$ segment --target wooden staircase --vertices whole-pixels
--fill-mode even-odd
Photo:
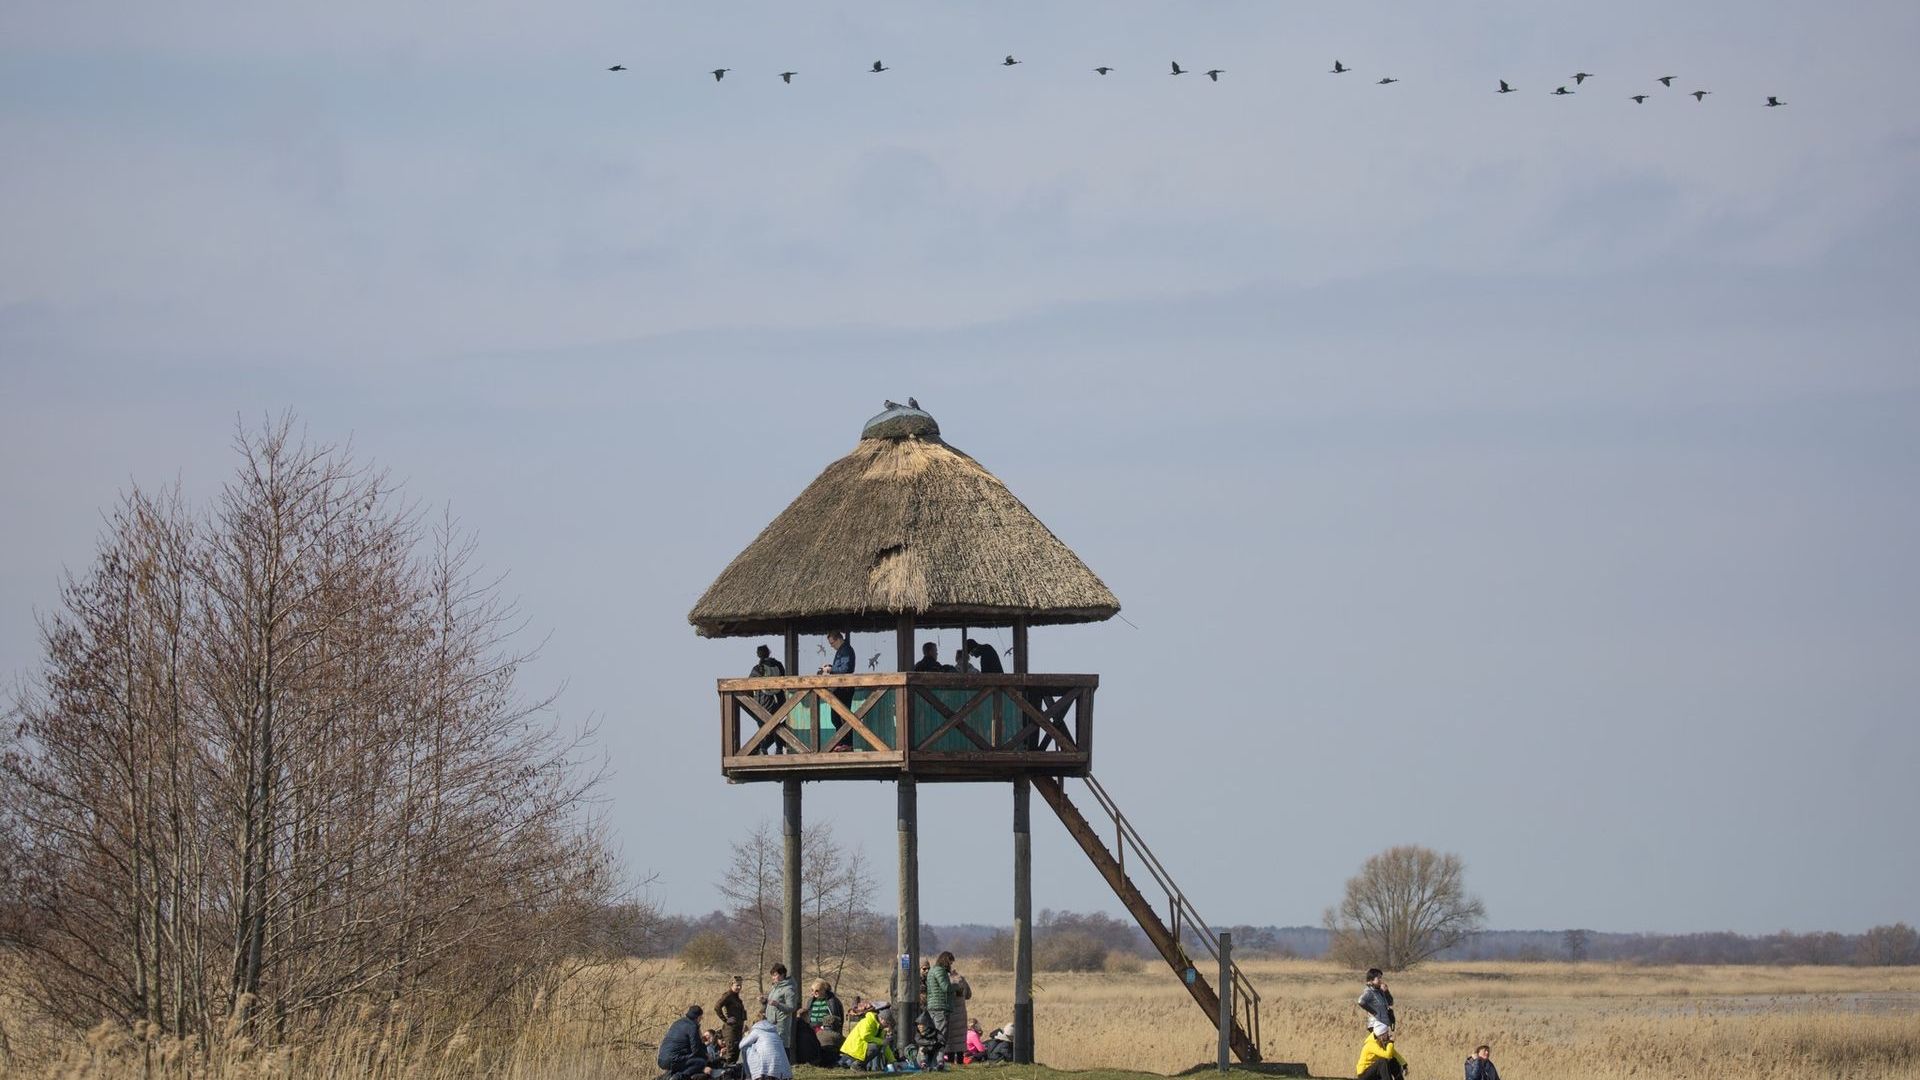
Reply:
[[[1218,1023],[1221,1002],[1206,973],[1218,970],[1219,944],[1217,936],[1204,922],[1098,781],[1090,775],[1082,777],[1104,815],[1112,821],[1116,842],[1111,850],[1067,795],[1061,778],[1034,775],[1031,786],[1045,799],[1188,990],[1213,1025]],[[1260,1062],[1259,995],[1236,963],[1231,967],[1234,1011],[1229,1039],[1232,1049],[1244,1064]],[[1129,852],[1167,897],[1168,918],[1163,920],[1158,910],[1128,876],[1126,862]],[[1185,941],[1196,941],[1212,961],[1209,965],[1196,964],[1185,948]]]

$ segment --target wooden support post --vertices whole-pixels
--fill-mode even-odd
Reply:
[[[1030,820],[1031,782],[1025,776],[1013,780],[1014,896],[1014,984],[1013,989],[1014,1059],[1017,1064],[1033,1064],[1035,1037],[1031,994],[1033,965]]]
[[[1222,1073],[1227,1072],[1229,1067],[1231,1034],[1234,1021],[1234,987],[1230,932],[1223,931],[1218,934],[1219,950],[1219,1004],[1218,1027],[1218,1070]]]
[[[1025,674],[1029,672],[1028,626],[1025,617],[1016,618],[1012,629],[1013,647],[1013,671],[1018,674]]]
[[[784,963],[796,987],[800,986],[803,977],[802,920],[802,807],[801,780],[789,779],[783,781],[783,834],[784,846],[782,924],[784,943]],[[793,1020],[790,1015],[781,1032],[781,1037],[788,1047],[794,1046]]]
[[[894,1009],[896,1046],[903,1060],[910,1057],[915,1039],[915,1021],[919,1012],[919,929],[920,923],[917,845],[917,786],[913,776],[903,775],[897,782],[898,903],[897,944],[898,985]]]
[[[798,675],[799,657],[799,644],[797,628],[790,622],[785,629],[784,654],[783,660],[788,676]]]
[[[902,614],[898,619],[896,634],[897,644],[896,670],[903,672],[912,671],[915,662],[914,623],[911,615]]]

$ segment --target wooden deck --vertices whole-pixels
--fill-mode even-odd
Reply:
[[[1085,776],[1090,771],[1093,700],[1099,677],[1085,674],[962,674],[895,672],[884,673],[720,679],[717,684],[721,709],[721,768],[730,780],[891,778],[903,775],[934,781],[1007,780],[1020,775]]]

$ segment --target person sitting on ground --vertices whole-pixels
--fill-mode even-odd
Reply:
[[[933,1016],[923,1008],[916,1021],[914,1048],[914,1065],[922,1071],[933,1071],[943,1067],[944,1039],[938,1030]]]
[[[1014,1058],[1013,1044],[1014,1036],[1014,1025],[1010,1023],[1003,1027],[996,1029],[987,1037],[985,1059],[990,1062],[1012,1062]]]
[[[694,1004],[689,1006],[683,1015],[672,1023],[660,1043],[657,1053],[657,1065],[663,1070],[665,1080],[692,1080],[697,1077],[711,1076],[714,1070],[708,1059],[702,1039],[700,1020],[703,1014],[701,1006]]]
[[[985,1041],[978,1020],[969,1020],[965,1033],[964,1062],[970,1064],[984,1059],[987,1052]]]
[[[1356,1080],[1405,1080],[1409,1063],[1394,1044],[1394,1033],[1391,1027],[1378,1021],[1373,1021],[1356,1066]]]
[[[874,1007],[868,1009],[855,1020],[840,1048],[840,1066],[844,1068],[875,1072],[883,1071],[891,1056],[890,1040],[892,1025],[886,1003],[876,1003]]]
[[[720,1068],[726,1064],[726,1043],[719,1028],[708,1028],[702,1034],[702,1047],[710,1065],[716,1068]]]
[[[967,652],[973,656],[977,662],[978,671],[983,674],[1002,674],[1004,670],[998,653],[993,646],[978,642],[972,639],[967,639],[964,646]]]
[[[792,1080],[793,1069],[778,1031],[764,1009],[759,1012],[755,1022],[740,1042],[741,1080]]]
[[[938,645],[934,642],[925,642],[922,647],[920,660],[914,664],[913,671],[918,672],[939,672],[950,670],[946,665],[942,664],[938,657]]]
[[[1367,1015],[1367,1023],[1369,1027],[1376,1022],[1392,1028],[1396,1022],[1393,997],[1385,982],[1381,969],[1376,967],[1368,970],[1366,974],[1365,988],[1355,1004]]]
[[[1466,1059],[1464,1072],[1465,1080],[1499,1080],[1499,1073],[1491,1059],[1489,1045],[1483,1044],[1476,1048],[1474,1055]]]
[[[839,1044],[842,1040],[845,1016],[843,1004],[834,993],[830,984],[825,979],[817,979],[811,986],[805,1017],[807,1022],[813,1029],[822,1049],[821,1060],[829,1053],[837,1060]],[[820,1064],[832,1064],[823,1059]]]

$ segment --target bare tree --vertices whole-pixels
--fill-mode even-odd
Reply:
[[[1857,963],[1869,966],[1902,966],[1920,964],[1920,932],[1901,921],[1895,924],[1875,926],[1864,933],[1856,946],[1855,957]]]
[[[424,994],[478,1017],[558,974],[613,891],[609,857],[586,797],[596,778],[580,759],[582,741],[545,721],[546,701],[522,699],[515,680],[525,657],[509,648],[518,620],[471,567],[472,548],[447,522],[428,530],[385,478],[336,448],[305,444],[284,419],[236,440],[243,464],[205,515],[189,511],[176,492],[129,494],[110,518],[91,569],[66,581],[59,609],[42,621],[43,667],[13,704],[18,736],[0,763],[9,806],[3,830],[19,849],[8,882],[15,896],[0,941],[23,950],[37,1005],[72,1024],[145,1021],[181,1038],[244,1030],[257,1043],[289,1037],[370,1005]]]
[[[769,824],[762,820],[748,835],[731,843],[731,860],[716,888],[727,903],[732,932],[751,949],[755,958],[756,984],[760,993],[766,993],[765,976],[773,960],[773,948],[781,939],[782,892],[781,887],[783,865],[781,841],[776,839]]]
[[[811,972],[837,987],[848,964],[873,958],[870,911],[875,884],[860,848],[845,849],[836,842],[829,828],[820,827],[803,830],[803,941],[808,949]],[[890,943],[881,953],[891,953]]]
[[[1326,911],[1323,922],[1333,935],[1331,954],[1362,966],[1376,965],[1389,970],[1403,970],[1467,939],[1484,925],[1485,905],[1465,892],[1463,863],[1457,855],[1438,853],[1424,847],[1405,845],[1392,848],[1366,859],[1359,874],[1347,881],[1341,904]]]
[[[1562,945],[1568,959],[1574,962],[1581,962],[1587,959],[1590,947],[1590,932],[1584,929],[1567,929],[1562,936]]]

